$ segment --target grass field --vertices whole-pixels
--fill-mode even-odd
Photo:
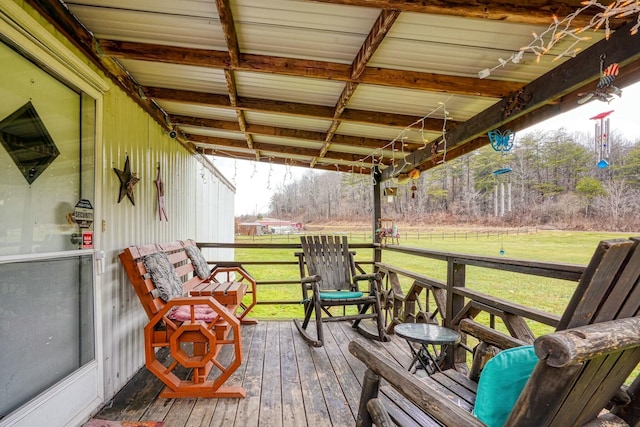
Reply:
[[[401,245],[449,252],[584,265],[589,261],[598,242],[604,239],[629,236],[630,234],[554,231],[530,231],[526,233],[511,231],[507,234],[485,233],[447,228],[427,233],[408,233],[400,240]],[[561,314],[574,290],[576,283],[498,271],[475,267],[467,267],[467,286],[494,296],[556,314]],[[383,262],[407,269],[440,280],[446,280],[446,266],[444,262],[387,251],[383,251]],[[299,276],[297,265],[277,265],[273,266],[247,266],[248,271],[258,280],[298,280]],[[247,249],[235,249],[236,261],[295,261],[293,250]],[[300,285],[266,285],[258,287],[258,300],[263,301],[301,301]],[[258,305],[251,314],[258,318],[293,318],[302,316],[302,306],[298,304]],[[260,236],[249,241],[269,243],[296,243],[300,240],[294,235],[282,236]],[[351,243],[367,243],[371,237],[365,232],[350,233],[346,230],[336,230],[348,234]],[[361,249],[356,256],[357,260],[372,260],[372,251]],[[532,328],[536,334],[549,332],[548,326],[531,324]],[[411,283],[407,280],[402,283],[407,290]],[[239,238],[237,242],[246,242],[246,238]]]

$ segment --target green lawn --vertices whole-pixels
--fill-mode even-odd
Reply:
[[[498,235],[462,230],[446,229],[429,233],[406,233],[400,244],[406,246],[451,252],[542,261],[578,264],[587,264],[599,240],[617,237],[627,237],[631,234],[553,231],[535,231],[524,234],[511,231],[507,234]],[[467,286],[495,296],[556,314],[561,314],[575,288],[575,283],[473,267],[467,267]],[[446,263],[389,251],[383,251],[383,262],[404,268],[441,280],[446,279]],[[258,280],[298,280],[299,276],[297,265],[277,265],[273,266],[247,266],[247,270]],[[292,250],[235,249],[236,261],[296,261]],[[258,287],[258,300],[263,301],[301,301],[300,285],[267,285]],[[302,317],[302,306],[298,304],[258,305],[252,312],[253,317],[268,319]],[[299,242],[297,236],[260,236],[249,241],[269,243]],[[367,232],[349,234],[350,242],[355,243],[368,241]],[[368,250],[360,250],[356,256],[358,260],[371,260],[373,254]],[[547,327],[531,324],[536,334],[548,332]],[[406,290],[412,284],[407,280],[402,283]],[[247,238],[238,238],[239,242],[246,242]],[[499,255],[502,249],[505,255]]]

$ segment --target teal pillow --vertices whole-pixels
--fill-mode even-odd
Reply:
[[[502,427],[506,421],[511,411],[527,381],[534,367],[539,360],[536,355],[532,345],[528,345],[504,350],[488,361],[483,370],[480,377],[473,414],[480,420],[490,427]]]

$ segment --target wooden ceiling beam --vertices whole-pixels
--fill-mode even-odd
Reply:
[[[319,163],[314,169],[336,172],[336,171],[346,173],[355,173],[367,175],[371,175],[371,168],[365,165],[352,166],[340,165],[330,165]],[[255,160],[250,153],[234,153],[232,156],[222,151],[212,148],[197,147],[196,151],[201,154],[235,159],[251,160]],[[300,161],[294,160],[288,157],[279,157],[275,155],[261,155],[259,162],[261,161],[279,165],[305,167]]]
[[[351,66],[337,63],[258,55],[240,54],[239,65],[232,65],[228,52],[161,45],[100,39],[99,43],[102,54],[116,58],[140,60],[221,69],[231,69],[235,71],[244,71],[343,81],[353,81],[361,83],[433,92],[500,98],[520,88],[523,83],[472,77],[455,76],[403,70],[377,68],[362,66],[362,61],[372,54],[366,52],[375,46],[364,45]]]
[[[394,10],[383,10],[378,17],[372,27],[369,33],[352,62],[351,69],[350,78],[354,80],[358,79],[364,71],[368,62],[382,42],[385,36],[401,12]],[[346,84],[335,106],[333,121],[326,135],[325,141],[319,153],[318,157],[314,158],[310,165],[312,168],[316,163],[319,157],[324,157],[330,147],[333,138],[340,124],[340,118],[348,103],[357,88],[358,84],[352,81]]]
[[[245,132],[254,135],[259,135],[270,136],[294,139],[302,139],[320,142],[324,142],[326,133],[318,132],[253,124],[247,124]],[[242,132],[237,122],[178,115],[169,115],[171,122],[177,125],[184,125],[238,132]],[[361,147],[375,149],[387,145],[389,141],[380,139],[368,138],[337,134],[334,137],[334,143],[356,147]],[[409,142],[404,149],[409,151],[423,145]]]
[[[237,66],[240,62],[240,50],[232,12],[228,0],[216,0],[216,5],[220,22],[223,32],[232,66]]]
[[[484,1],[452,0],[408,0],[404,1],[392,0],[312,0],[321,3],[326,3],[384,9],[397,9],[404,12],[412,12],[451,16],[494,20],[537,25],[548,25],[552,23],[554,15],[561,19],[582,7],[581,0],[563,0],[559,1],[547,0],[492,0]],[[583,26],[589,23],[594,14],[601,10],[595,9],[585,11],[573,20],[574,26]]]
[[[612,34],[609,40],[602,40],[582,52],[570,61],[564,63],[528,84],[522,90],[520,98],[527,101],[518,107],[518,111],[513,111],[513,99],[508,97],[481,112],[467,121],[456,126],[446,135],[446,143],[449,151],[481,136],[489,131],[512,123],[516,124],[518,119],[560,99],[591,83],[593,89],[600,76],[600,72],[594,65],[594,59],[605,55],[608,63],[619,63],[621,70],[624,70],[624,66],[640,60],[640,44],[635,36],[630,33],[633,22],[624,26]],[[405,158],[405,164],[418,165],[429,161],[432,156],[430,149],[414,151]],[[405,170],[388,168],[382,172],[382,179],[387,181]],[[440,153],[444,147],[444,141],[440,138],[431,144],[436,144]],[[505,115],[508,110],[512,113]]]
[[[238,97],[238,110],[284,114],[321,119],[332,120],[334,116],[334,108],[330,107],[315,105],[262,99]],[[228,96],[208,93],[155,87],[145,87],[144,92],[147,97],[159,100],[169,100],[206,106],[216,108],[233,109]],[[398,127],[402,129],[411,124],[420,121],[422,117],[400,114],[350,109],[345,109],[341,116],[342,122],[348,122],[372,125]],[[439,119],[428,118],[424,120],[424,131],[442,132],[443,121]],[[447,124],[452,127],[461,122],[448,120]]]
[[[246,146],[242,140],[238,140],[223,138],[189,134],[187,136],[189,141],[199,146],[212,146],[211,148],[222,150],[228,149],[233,150],[246,150]],[[310,158],[314,157],[317,153],[317,149],[302,147],[287,146],[278,144],[261,143],[255,142],[255,149],[261,152],[278,152],[282,157],[291,156],[302,156]],[[330,163],[335,162],[349,162],[355,165],[359,165],[363,164],[362,159],[364,155],[341,152],[329,151],[326,157],[322,160]],[[391,163],[391,158],[385,158],[383,162]]]
[[[396,10],[383,10],[378,17],[372,28],[356,56],[351,67],[351,79],[356,80],[360,78],[366,67],[369,61],[384,39],[384,38],[400,14],[400,11]]]

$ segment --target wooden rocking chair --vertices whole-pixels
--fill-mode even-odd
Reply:
[[[382,341],[389,340],[384,331],[384,321],[381,309],[378,290],[379,274],[356,274],[356,266],[353,258],[354,253],[349,251],[347,237],[329,236],[301,236],[303,253],[298,253],[305,316],[302,324],[298,319],[294,319],[296,326],[304,339],[312,346],[319,347],[323,346],[323,322],[347,320],[353,321],[352,326],[366,337]],[[362,328],[360,324],[363,319],[374,319],[377,325],[377,333],[373,334]],[[314,311],[317,334],[315,339],[307,333],[307,329]],[[368,293],[360,291],[358,285],[359,281],[369,281]],[[342,306],[344,312],[340,315],[330,312],[329,307]],[[357,314],[347,314],[345,306],[357,306]]]

